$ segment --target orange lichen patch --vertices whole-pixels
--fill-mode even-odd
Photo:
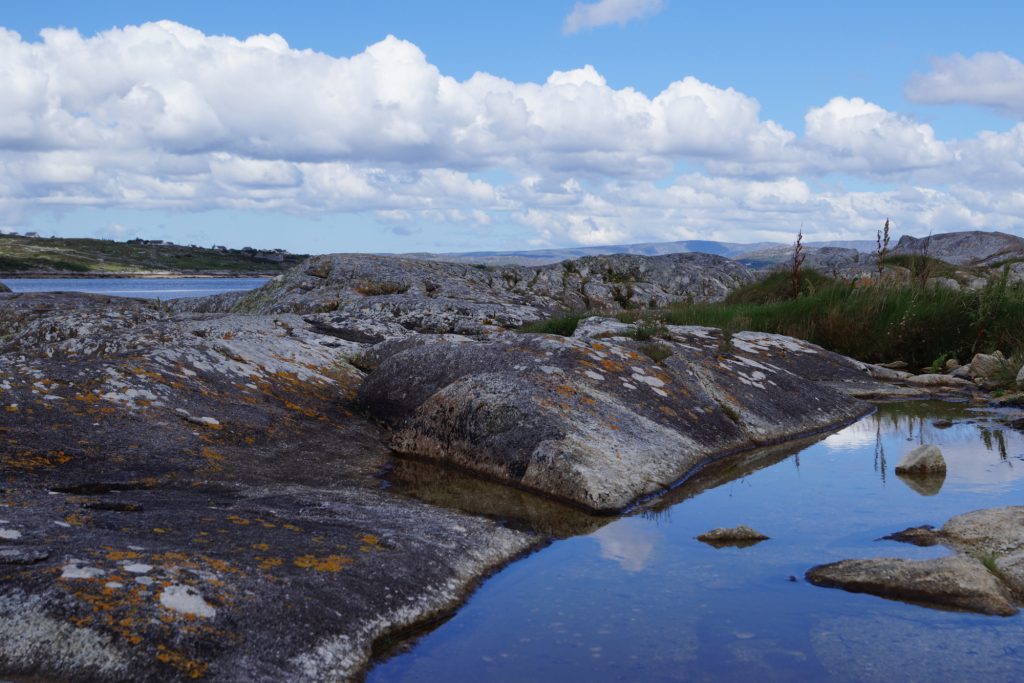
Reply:
[[[6,454],[2,458],[6,465],[15,469],[28,470],[58,466],[71,461],[72,457],[61,450],[53,450],[43,453],[30,449]]]
[[[286,399],[281,399],[284,406],[289,410],[300,413],[308,417],[318,419],[326,419],[320,413],[313,409],[296,404]]]
[[[160,563],[178,563],[187,561],[189,558],[187,554],[179,551],[169,551],[164,553],[154,554],[152,557],[153,561]]]
[[[9,405],[5,407],[5,411],[11,413],[18,412],[20,408],[16,405]]]
[[[230,340],[234,338],[233,332],[229,330],[222,335],[222,339],[226,340]]]
[[[599,361],[601,366],[605,371],[610,372],[621,372],[625,369],[624,365],[618,362],[614,361],[610,359],[603,359]]]
[[[559,385],[555,387],[555,391],[559,394],[565,396],[571,396],[577,394],[577,389],[569,385]]]
[[[98,394],[90,393],[80,393],[73,396],[74,400],[84,403],[88,405],[92,405],[97,403],[101,400]]]
[[[300,532],[301,530],[302,529],[297,526],[289,523],[285,523],[284,525],[283,523],[282,527],[291,531]]]
[[[120,561],[134,559],[141,557],[140,553],[133,551],[109,551],[106,556],[109,561]]]
[[[161,644],[157,649],[156,659],[161,662],[175,668],[190,678],[195,679],[204,678],[209,665],[207,663],[192,659],[178,651],[172,650]]]
[[[81,526],[85,524],[90,521],[89,517],[75,513],[71,513],[64,517],[64,521],[69,524],[73,526]]]
[[[265,543],[257,543],[250,546],[254,549],[262,551],[266,551],[269,550],[269,544]]]
[[[249,520],[236,515],[228,515],[226,519],[234,524],[243,526],[251,524]]]
[[[163,534],[168,533],[167,529],[156,527],[158,528],[153,528],[153,533],[158,534]]]
[[[293,564],[299,568],[310,569],[322,572],[340,572],[346,564],[351,564],[354,560],[338,555],[330,555],[320,558],[308,554],[297,557],[293,560]]]
[[[282,565],[285,561],[281,558],[277,557],[255,557],[259,562],[258,568],[265,570],[269,570]]]
[[[210,461],[217,462],[224,460],[224,456],[216,451],[208,447],[203,447],[201,450],[202,457]],[[219,430],[219,425],[217,427]]]
[[[661,405],[659,407],[659,411],[666,415],[670,417],[677,417],[678,413],[673,409],[669,406]]]
[[[362,542],[368,545],[375,546],[379,544],[379,539],[377,536],[370,534],[363,534],[361,537]]]

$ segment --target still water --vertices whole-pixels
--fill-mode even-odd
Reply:
[[[819,441],[715,466],[656,504],[619,519],[601,520],[568,513],[556,519],[548,504],[492,499],[502,515],[564,537],[490,577],[451,619],[380,663],[367,676],[372,683],[407,681],[539,682],[588,681],[1011,681],[1024,679],[1024,620],[948,612],[807,584],[803,572],[817,564],[847,558],[885,556],[924,558],[948,553],[942,547],[920,548],[878,538],[910,526],[942,523],[953,515],[979,508],[1024,503],[1024,435],[1002,423],[1008,416],[973,412],[955,404],[925,403],[884,404],[877,413]],[[921,443],[939,444],[949,465],[946,480],[914,486],[896,476],[892,470],[906,452]],[[396,488],[425,499],[456,504],[480,498],[459,494],[460,483],[426,483],[417,475],[403,475],[401,462],[392,476]],[[749,524],[772,539],[748,548],[713,548],[693,538],[711,528]],[[954,426],[943,429],[932,424],[938,418],[952,419]]]
[[[205,296],[233,291],[250,290],[261,286],[267,282],[267,278],[61,278],[57,279],[33,278],[12,278],[1,281],[15,292],[36,292],[71,291],[139,298],[146,298],[166,300],[180,298]]]

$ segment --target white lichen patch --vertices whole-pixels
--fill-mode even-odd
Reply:
[[[564,371],[560,368],[555,366],[544,365],[540,365],[539,368],[544,374],[549,375],[555,374],[559,375],[563,375]]]
[[[143,574],[147,573],[153,569],[152,565],[140,563],[132,563],[123,565],[124,570],[130,573]]]
[[[663,387],[667,384],[662,380],[656,377],[644,374],[634,373],[630,377],[635,381],[652,387],[659,388]]]
[[[604,375],[598,372],[591,370],[586,370],[583,374],[589,378],[593,379],[597,381],[602,381],[605,379]]]
[[[159,598],[161,605],[174,611],[206,618],[212,618],[216,616],[216,609],[206,601],[197,590],[190,586],[178,584],[173,584],[166,587],[161,593]]]
[[[21,532],[13,529],[0,528],[0,539],[9,540],[19,540],[22,536]]]
[[[71,559],[62,569],[61,579],[91,579],[100,577],[105,575],[105,571],[96,567],[89,566],[83,561]]]

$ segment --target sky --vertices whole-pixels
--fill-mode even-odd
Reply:
[[[499,250],[697,239],[791,242],[800,229],[808,239],[872,239],[887,217],[898,234],[921,235],[959,230],[995,230],[1024,235],[1024,3],[918,1],[849,3],[662,0],[535,0],[239,3],[54,1],[6,4],[0,16],[0,230],[71,236],[163,239],[189,244],[285,248],[295,252],[362,251],[390,252]]]

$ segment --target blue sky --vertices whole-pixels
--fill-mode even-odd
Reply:
[[[22,36],[14,50],[42,46],[40,30],[61,27],[79,31],[83,59],[131,59],[122,39],[88,42],[100,31],[169,19],[204,36],[188,50],[215,36],[281,35],[293,52],[288,62],[318,61],[303,50],[341,59],[354,57],[391,35],[423,53],[421,65],[461,84],[479,71],[523,87],[547,82],[552,73],[592,65],[606,92],[594,100],[595,129],[629,139],[633,118],[614,119],[604,108],[618,106],[659,119],[656,97],[688,77],[695,79],[680,101],[701,111],[672,110],[685,126],[587,155],[587,140],[576,140],[568,154],[559,140],[589,120],[552,121],[571,94],[521,95],[533,115],[525,141],[497,151],[496,142],[460,148],[466,117],[486,109],[481,88],[467,88],[479,109],[410,108],[408,126],[429,117],[432,140],[393,137],[354,156],[347,144],[314,160],[316,148],[274,143],[270,149],[248,147],[263,121],[285,140],[289,134],[281,111],[247,121],[232,125],[204,88],[216,82],[205,73],[232,59],[232,46],[174,58],[188,60],[169,81],[159,36],[141,39],[155,75],[126,63],[124,78],[159,91],[168,112],[175,97],[195,98],[224,124],[216,136],[192,149],[160,136],[119,133],[114,144],[122,159],[112,164],[111,143],[40,130],[4,137],[3,116],[40,116],[31,97],[0,109],[0,161],[8,167],[7,202],[0,201],[0,227],[57,234],[162,237],[185,242],[282,246],[295,250],[453,251],[700,237],[745,241],[778,238],[800,225],[817,237],[871,237],[873,221],[891,213],[901,230],[912,233],[977,228],[1024,232],[1024,207],[1014,190],[1022,152],[1021,69],[1024,2],[699,3],[680,0],[602,0],[617,21],[565,32],[573,1],[204,3],[55,2],[9,5],[0,14],[0,24]],[[233,163],[277,163],[272,173],[298,173],[287,198],[260,181],[218,195],[225,182],[180,167],[223,166],[228,155]],[[125,122],[138,112],[110,108],[110,83],[96,83],[95,97],[68,114],[103,130],[138,130]],[[423,83],[406,83],[402,50],[396,62],[367,76],[401,102],[403,86],[415,100]],[[60,73],[71,54],[55,48],[23,61],[29,75]],[[371,178],[375,193],[353,201],[327,164],[345,164],[345,173]],[[84,170],[70,182],[53,165],[68,164],[69,154],[78,165],[97,168],[87,182]],[[326,71],[311,80],[310,99],[323,86],[325,102],[336,83]],[[374,92],[341,84],[339,92],[365,94],[372,109]],[[821,110],[816,130],[804,129],[811,110]],[[622,92],[629,87],[647,99],[638,105]],[[329,116],[318,138],[334,140]],[[42,180],[26,182],[24,168],[36,169]],[[560,87],[593,85],[590,75]]]

